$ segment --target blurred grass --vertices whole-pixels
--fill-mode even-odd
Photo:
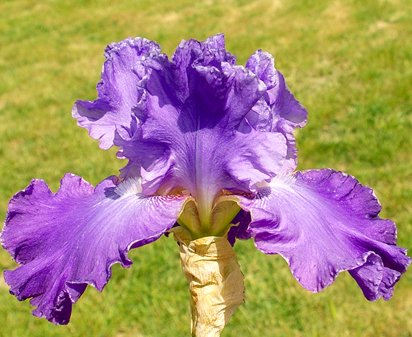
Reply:
[[[131,36],[142,36],[158,41],[169,56],[181,39],[196,38],[201,39],[218,32],[225,32],[228,48],[242,64],[259,47],[277,56],[277,66],[285,75],[294,93],[310,112],[309,125],[299,132],[300,168],[330,167],[347,171],[374,188],[384,206],[383,215],[398,222],[399,245],[412,247],[412,41],[412,1],[244,1],[174,1],[70,1],[3,1],[0,5],[0,181],[0,216],[4,218],[8,199],[34,177],[43,178],[55,189],[64,172],[75,172],[94,184],[117,171],[124,163],[115,159],[115,150],[103,152],[71,118],[70,111],[75,99],[95,98],[95,85],[99,79],[104,45]],[[353,280],[346,274],[340,275],[334,284],[322,293],[314,295],[302,289],[292,277],[285,262],[278,256],[266,256],[256,251],[251,242],[240,242],[236,247],[246,280],[247,302],[238,310],[225,330],[222,336],[412,336],[412,277],[409,271],[396,287],[394,296],[389,302],[367,303]],[[30,304],[19,302],[9,294],[4,281],[0,280],[0,336],[14,337],[35,336],[189,336],[188,295],[185,280],[181,273],[176,246],[172,239],[164,239],[130,253],[135,263],[129,271],[115,265],[112,278],[103,294],[90,288],[75,306],[69,326],[58,327],[30,315]],[[0,250],[0,270],[12,268],[14,264],[6,253]]]

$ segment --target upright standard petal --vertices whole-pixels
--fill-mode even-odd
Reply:
[[[158,46],[149,41],[141,39],[127,40],[109,47],[101,84],[99,84],[99,99],[93,102],[78,101],[73,112],[81,125],[88,127],[93,137],[100,138],[103,148],[113,144],[119,147],[118,157],[129,159],[127,166],[122,169],[121,178],[141,177],[143,189],[146,194],[160,193],[165,194],[175,190],[187,191],[195,198],[201,222],[208,223],[215,199],[223,189],[244,192],[256,189],[256,184],[264,180],[268,181],[279,173],[289,172],[294,169],[294,147],[293,128],[304,125],[306,112],[293,97],[286,87],[282,75],[274,69],[273,60],[269,54],[259,52],[248,61],[247,67],[237,66],[234,56],[225,50],[224,35],[215,35],[202,42],[191,40],[181,42],[171,60],[159,50]],[[270,127],[265,128],[253,119],[261,119],[261,110],[269,110]]]
[[[242,128],[247,129],[251,127],[259,130],[273,132],[280,132],[286,137],[288,148],[286,162],[284,165],[284,172],[288,173],[292,171],[296,168],[297,154],[294,133],[295,128],[301,128],[306,124],[307,116],[307,111],[295,98],[288,88],[282,73],[277,70],[274,65],[274,59],[269,53],[259,50],[249,58],[246,64],[247,68],[257,75],[259,79],[265,83],[267,90],[263,96],[246,116],[242,123]]]
[[[196,199],[199,204],[208,204],[203,208],[208,208],[218,192],[224,189],[234,189],[247,190],[259,181],[272,178],[281,167],[287,150],[285,136],[281,133],[266,133],[252,128],[246,131],[238,130],[242,120],[265,92],[266,86],[255,74],[243,67],[234,65],[234,58],[225,50],[223,36],[218,35],[203,42],[192,40],[180,44],[170,62],[164,54],[142,60],[140,78],[146,78],[142,87],[145,93],[143,102],[136,108],[136,115],[141,123],[133,136],[125,134],[119,142],[122,146],[121,155],[134,161],[144,158],[141,149],[147,146],[157,146],[159,150],[157,159],[152,156],[150,162],[144,168],[142,175],[145,191],[151,193],[161,186],[165,190],[178,186],[189,191]],[[160,166],[164,171],[158,174]],[[138,162],[137,166],[145,166]]]
[[[101,148],[106,149],[110,148],[113,144],[115,133],[117,128],[124,128],[129,131],[133,117],[133,108],[141,101],[142,92],[138,85],[141,80],[136,73],[136,66],[139,59],[147,57],[151,57],[160,53],[160,47],[155,43],[149,40],[142,38],[137,38],[133,39],[129,38],[118,43],[113,43],[106,48],[105,54],[106,60],[103,67],[101,79],[97,86],[98,98],[93,101],[84,101],[80,100],[75,103],[72,113],[74,118],[78,119],[78,125],[87,129],[91,137],[99,140]]]
[[[67,324],[70,318],[73,303],[79,299],[88,284],[92,285],[101,291],[110,278],[112,265],[119,262],[124,268],[132,264],[126,255],[129,250],[149,243],[155,240],[172,227],[181,211],[186,198],[179,196],[158,196],[146,197],[141,194],[141,187],[138,179],[118,183],[116,177],[106,179],[94,188],[80,177],[68,174],[62,179],[59,191],[53,195],[43,180],[35,180],[24,190],[16,194],[10,202],[5,225],[1,238],[3,246],[21,266],[14,270],[5,272],[5,280],[11,286],[11,291],[20,301],[32,297],[31,304],[36,307],[33,314],[58,324]]]
[[[392,294],[393,287],[410,262],[405,250],[396,246],[396,227],[392,221],[379,218],[381,207],[372,190],[362,185],[354,178],[343,173],[327,169],[299,172],[293,176],[276,178],[253,199],[241,198],[241,205],[245,210],[250,211],[252,220],[248,230],[253,238],[258,249],[267,254],[280,254],[287,260],[294,276],[306,289],[316,292],[331,284],[339,272],[348,270],[358,283],[367,299],[375,300],[381,297],[388,300]]]

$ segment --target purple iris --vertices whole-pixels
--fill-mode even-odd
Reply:
[[[405,250],[396,246],[396,227],[392,221],[379,218],[381,207],[372,190],[347,174],[329,169],[296,171],[296,153],[294,129],[305,126],[307,113],[287,88],[282,74],[275,69],[273,56],[260,50],[251,56],[244,67],[235,64],[235,57],[226,51],[222,34],[200,42],[195,40],[183,41],[169,60],[156,43],[142,38],[129,39],[107,46],[101,82],[97,85],[98,97],[95,101],[76,101],[72,114],[104,150],[116,145],[119,149],[118,156],[129,160],[118,177],[109,177],[94,187],[77,175],[66,174],[57,193],[52,193],[43,180],[33,180],[29,186],[11,199],[1,239],[3,246],[21,266],[14,270],[5,272],[5,279],[19,300],[31,298],[35,316],[43,316],[53,323],[68,324],[73,305],[80,297],[89,283],[101,291],[110,278],[112,264],[119,263],[126,268],[132,263],[126,255],[129,250],[153,242],[175,226],[183,226],[195,239],[207,236],[227,236],[232,243],[237,239],[253,238],[258,249],[267,254],[279,254],[286,259],[295,278],[308,290],[316,292],[331,284],[339,272],[347,270],[359,285],[368,300],[390,299],[394,286],[410,262]]]

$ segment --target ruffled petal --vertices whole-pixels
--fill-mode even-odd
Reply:
[[[255,199],[241,198],[241,207],[250,212],[252,219],[248,231],[252,236],[258,249],[267,254],[280,254],[287,260],[294,276],[306,289],[316,292],[331,284],[339,272],[349,270],[358,283],[369,301],[382,297],[387,300],[392,294],[393,287],[410,262],[405,250],[396,246],[396,227],[392,221],[379,218],[381,207],[372,190],[362,185],[354,178],[343,173],[327,169],[306,171],[292,176],[274,178],[268,187],[261,189]]]
[[[275,68],[273,56],[266,52],[259,50],[249,58],[245,66],[254,73],[266,84],[267,88],[266,94],[264,98],[271,110],[273,116],[272,125],[268,125],[269,129],[275,127],[280,120],[285,120],[295,127],[302,127],[306,124],[307,118],[307,111],[296,99],[287,87],[283,75]]]
[[[159,151],[150,151],[150,155],[157,153],[157,158],[152,157],[142,174],[145,190],[149,193],[161,187],[163,191],[177,186],[189,191],[201,203],[211,203],[218,192],[223,189],[236,189],[247,190],[260,181],[269,179],[282,169],[282,165],[287,149],[285,136],[281,133],[267,133],[254,129],[244,131],[239,129],[242,120],[265,92],[266,86],[255,74],[243,67],[234,65],[234,58],[225,50],[223,36],[219,35],[202,42],[191,40],[180,44],[171,61],[162,55],[142,61],[140,77],[148,79],[144,82],[144,100],[136,110],[136,115],[141,122],[140,127],[132,137],[127,136],[122,138],[122,155],[139,165],[138,158],[143,158],[142,151],[148,144],[158,147]]]
[[[371,253],[367,258],[364,264],[350,271],[351,276],[354,278],[362,290],[366,299],[373,301],[381,297],[387,300],[392,296],[395,283],[399,280],[401,273],[395,270],[388,268],[383,265],[381,257],[375,253]]]
[[[246,68],[250,70],[257,75],[260,80],[264,82],[267,88],[265,95],[260,99],[246,116],[241,125],[242,129],[247,129],[251,127],[268,132],[280,132],[286,137],[288,149],[287,156],[287,162],[284,168],[284,172],[291,172],[296,168],[297,152],[295,143],[294,130],[305,126],[307,119],[307,111],[296,99],[287,87],[283,75],[275,68],[273,56],[266,52],[259,50],[252,55],[247,62]]]
[[[78,125],[87,129],[91,137],[99,140],[101,148],[106,149],[111,148],[116,130],[119,126],[128,130],[133,119],[133,109],[141,101],[143,92],[139,87],[139,83],[142,79],[138,76],[136,67],[139,59],[147,57],[151,57],[160,53],[160,47],[155,43],[149,40],[142,38],[137,38],[133,39],[129,38],[118,43],[113,43],[106,48],[105,55],[106,59],[102,71],[101,80],[97,86],[98,95],[98,99],[91,101],[86,101],[78,100],[75,104],[72,111],[73,117],[78,120]]]
[[[72,304],[78,300],[89,283],[101,291],[111,276],[111,266],[115,263],[120,263],[124,268],[132,264],[126,255],[129,250],[149,243],[157,239],[175,224],[186,199],[181,196],[159,197],[161,196],[146,197],[141,194],[141,187],[138,179],[118,183],[116,177],[106,179],[95,188],[78,176],[68,174],[62,179],[59,191],[53,194],[43,180],[33,180],[26,189],[16,194],[10,202],[5,225],[1,238],[3,246],[21,266],[14,270],[5,272],[5,280],[11,286],[11,291],[20,301],[32,297],[31,304],[36,306],[33,314],[58,324],[67,324],[71,314]]]
[[[241,191],[255,190],[255,185],[264,180],[268,181],[277,174],[292,171],[295,163],[293,129],[304,125],[307,113],[294,98],[286,87],[283,77],[273,66],[273,58],[268,54],[258,51],[248,62],[247,67],[235,65],[235,57],[226,51],[223,35],[216,35],[203,42],[192,40],[181,42],[171,60],[161,53],[157,44],[143,39],[129,39],[113,45],[108,50],[102,81],[99,85],[99,99],[93,102],[78,101],[73,112],[81,125],[88,127],[93,137],[100,138],[104,148],[113,144],[119,147],[118,157],[129,159],[129,164],[121,171],[121,178],[141,177],[145,194],[163,194],[178,190],[185,190],[194,196],[205,214],[210,211],[214,199],[223,189]],[[265,110],[272,125],[268,128],[263,127],[254,118],[260,120]]]

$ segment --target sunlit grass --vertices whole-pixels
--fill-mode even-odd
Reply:
[[[33,177],[45,179],[55,190],[64,172],[74,172],[94,184],[117,171],[124,163],[115,159],[115,150],[103,152],[71,118],[71,106],[76,99],[95,98],[95,85],[99,79],[104,45],[131,36],[143,36],[158,41],[169,55],[181,39],[196,38],[201,39],[218,32],[226,33],[227,47],[242,63],[259,47],[276,55],[278,68],[283,72],[292,90],[310,112],[309,125],[299,132],[300,169],[328,167],[347,171],[374,188],[384,206],[383,214],[398,222],[400,246],[412,247],[412,96],[412,41],[412,1],[198,1],[139,1],[135,2],[91,1],[20,1],[2,1],[0,9],[0,216],[4,217],[8,200],[12,194],[26,186]],[[246,280],[246,304],[240,307],[222,336],[396,336],[403,337],[412,336],[412,276],[407,273],[396,288],[394,297],[388,302],[367,303],[353,280],[346,274],[340,275],[334,284],[321,294],[313,295],[302,289],[292,277],[285,262],[279,256],[266,256],[258,252],[251,242],[240,242],[236,247]],[[90,288],[75,306],[71,324],[60,328],[30,315],[30,304],[19,302],[9,294],[4,282],[0,281],[0,336],[14,337],[35,336],[184,336],[189,334],[189,302],[185,280],[180,271],[177,248],[172,239],[163,238],[154,244],[134,251],[131,255],[135,263],[129,271],[115,265],[112,279],[102,294]],[[6,252],[0,251],[0,269],[13,268],[13,263]]]

